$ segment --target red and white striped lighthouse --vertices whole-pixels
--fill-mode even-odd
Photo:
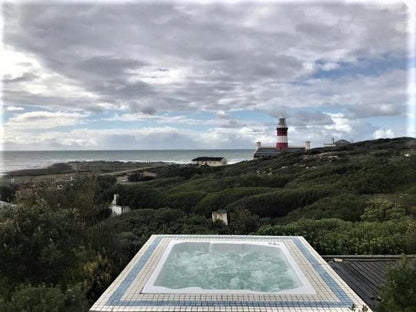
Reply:
[[[288,148],[288,143],[287,132],[288,128],[286,124],[286,121],[284,116],[282,116],[279,118],[279,122],[276,129],[277,131],[277,138],[276,149],[279,150],[283,150]]]

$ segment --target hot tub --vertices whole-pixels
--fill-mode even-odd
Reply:
[[[303,237],[294,236],[174,235],[153,235],[140,250],[122,272],[89,310],[96,312],[112,311],[125,312],[206,312],[210,311],[223,312],[305,312],[317,311],[350,312],[353,304],[361,309],[365,304],[331,268]]]
[[[283,243],[276,242],[272,243],[236,241],[224,242],[206,242],[173,240],[166,249],[162,257],[144,288],[142,293],[252,293],[263,294],[270,293],[293,294],[312,294],[316,293],[311,285],[292,257]]]

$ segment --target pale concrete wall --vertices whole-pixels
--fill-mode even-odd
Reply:
[[[219,220],[223,222],[226,225],[228,225],[228,219],[227,212],[223,211],[215,211],[213,212],[212,213],[212,221],[214,222]]]

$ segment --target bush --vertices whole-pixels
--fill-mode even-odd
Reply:
[[[152,176],[147,176],[140,172],[138,173],[133,173],[129,175],[128,176],[128,181],[130,182],[134,182],[147,181],[154,180],[154,177]]]
[[[0,304],[0,312],[17,312],[15,311],[24,312],[73,312],[88,311],[88,304],[80,288],[79,287],[75,287],[64,292],[59,288],[55,287],[48,287],[44,285],[37,286],[25,285],[21,285],[12,295],[11,300]]]
[[[187,213],[191,212],[191,211],[195,210],[195,207],[206,194],[202,192],[198,191],[191,192],[182,192],[170,194],[164,197],[162,201],[164,206],[176,209],[179,209]]]
[[[404,218],[406,214],[406,210],[398,204],[388,200],[381,198],[375,198],[368,201],[364,213],[360,218],[364,221],[374,222],[381,221],[379,222],[390,220],[400,219]]]
[[[3,201],[11,203],[15,198],[17,187],[16,185],[0,185],[0,200]]]
[[[163,206],[163,204],[161,201],[161,193],[157,189],[146,186],[138,185],[133,186],[125,186],[120,188],[118,203],[120,205],[125,205],[130,206],[131,209],[148,208],[159,208]]]
[[[219,209],[224,209],[227,205],[232,203],[246,196],[264,193],[270,191],[270,188],[262,187],[238,187],[236,188],[230,188],[223,191],[216,192],[208,194],[205,198],[203,198],[195,208],[194,213],[207,216],[207,217],[211,215],[212,211],[215,211]]]
[[[387,273],[387,281],[381,290],[381,303],[379,311],[384,312],[412,312],[416,311],[416,261],[410,261],[404,255],[399,266],[390,268]]]
[[[366,199],[365,197],[353,194],[343,194],[335,196],[325,197],[318,200],[312,204],[295,210],[289,213],[285,219],[286,221],[293,220],[297,220],[301,218],[318,219],[336,218],[349,221],[360,221],[360,216],[364,213],[364,209],[366,205]]]
[[[230,218],[229,225],[230,229],[233,234],[244,235],[250,234],[258,229],[259,225],[259,217],[251,213],[249,210],[240,207],[236,209],[230,214]]]
[[[111,175],[100,175],[102,176],[98,176],[96,180],[98,186],[105,189],[105,188],[109,188],[114,185],[117,181],[116,177],[115,177]]]
[[[314,189],[310,188],[311,189],[283,189],[278,191],[270,192],[263,194],[250,196],[237,201],[226,207],[228,211],[231,210],[235,207],[240,206],[249,210],[253,213],[261,217],[282,217],[287,215],[291,211],[312,203],[321,198],[327,196],[333,192],[329,190]]]
[[[121,256],[120,269],[122,269],[127,263],[147,240],[153,234],[217,234],[211,222],[204,217],[192,215],[188,216],[181,210],[168,208],[161,208],[159,209],[143,209],[135,210],[117,217],[111,218],[94,227],[89,230],[90,239],[94,244],[96,251],[103,244],[107,245],[110,244],[111,248],[105,248],[106,253],[110,250],[115,250],[111,257],[115,263]]]
[[[250,175],[245,175],[239,179],[240,186],[247,187],[283,187],[290,181],[290,177],[288,176],[283,176],[274,174],[270,175],[266,175],[248,174]]]
[[[107,204],[111,202],[113,195],[113,194],[112,190],[114,185],[116,184],[117,180],[114,176],[108,175],[104,175],[102,176],[98,176],[96,180],[95,190],[94,197],[94,201],[96,204],[100,204],[105,203]]]
[[[73,270],[78,270],[73,263],[77,263],[77,248],[81,242],[82,226],[75,210],[71,210],[52,208],[43,201],[32,207],[18,207],[10,219],[0,223],[0,272],[0,276],[9,280],[11,284],[23,281],[34,283],[44,282],[51,283],[70,283],[73,276]]]
[[[265,226],[259,229],[257,233],[261,235],[295,235],[304,236],[307,241],[321,254],[391,254],[410,253],[415,252],[413,245],[412,239],[416,234],[415,220],[409,219],[404,219],[400,221],[374,222],[360,222],[354,223],[337,219],[324,219],[320,220],[303,219],[286,225]]]
[[[168,165],[170,166],[165,166],[157,169],[158,176],[166,178],[171,177],[182,177],[188,179],[197,174],[205,174],[222,170],[222,167],[197,166],[195,165]],[[151,171],[155,171],[154,169]]]

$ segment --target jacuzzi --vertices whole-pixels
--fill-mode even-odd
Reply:
[[[148,281],[143,288],[143,293],[248,293],[266,294],[270,293],[293,294],[312,294],[316,293],[311,285],[292,257],[283,243],[275,242],[249,242],[241,241],[219,242],[208,242],[176,240],[172,240],[169,244]]]
[[[253,311],[260,312],[350,312],[353,305],[361,309],[365,304],[331,268],[303,237],[297,236],[203,235],[153,235],[140,250],[126,267],[89,310],[93,312],[115,311],[122,312],[249,312]]]

